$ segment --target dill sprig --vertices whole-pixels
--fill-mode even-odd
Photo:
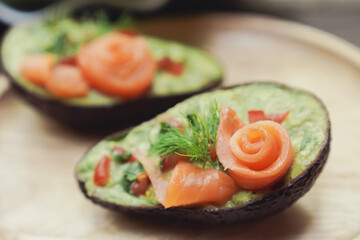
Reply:
[[[60,57],[64,57],[70,55],[69,53],[73,52],[75,47],[77,47],[75,43],[68,37],[68,35],[65,30],[61,30],[63,31],[59,31],[54,40],[51,44],[44,49],[44,51],[48,53],[52,53]]]
[[[179,155],[190,157],[190,161],[204,168],[214,168],[220,170],[224,170],[223,167],[216,156],[216,159],[212,159],[212,150],[216,150],[217,130],[220,119],[220,108],[218,103],[213,101],[207,109],[207,111],[193,111],[186,115],[187,126],[182,132],[179,128],[171,126],[165,122],[161,122],[161,129],[157,141],[151,147],[151,153],[160,155],[161,156],[166,156],[175,153]]]

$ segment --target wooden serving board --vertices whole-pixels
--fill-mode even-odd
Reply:
[[[360,76],[360,50],[350,44],[336,37],[312,28],[297,24],[257,15],[221,14],[204,14],[148,20],[139,25],[144,32],[194,45],[209,50],[223,62],[226,74],[226,85],[259,80],[264,81],[276,81],[311,91],[321,98],[328,107],[332,123],[332,134],[331,153],[323,172],[310,192],[291,207],[280,214],[261,221],[243,225],[209,226],[131,217],[111,212],[93,204],[80,193],[74,177],[74,166],[86,149],[103,136],[76,132],[71,130],[39,114],[21,100],[11,91],[0,99],[0,238],[5,239],[35,240],[46,239],[246,239],[360,239]]]

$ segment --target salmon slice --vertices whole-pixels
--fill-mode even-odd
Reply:
[[[223,172],[215,169],[201,169],[190,163],[186,162],[179,162],[176,166],[172,173],[166,195],[166,201],[164,205],[165,208],[183,206],[189,206],[203,204],[210,204],[220,205],[224,204],[237,192],[238,188],[236,184],[230,176]]]
[[[138,97],[146,91],[150,86],[157,70],[157,65],[147,45],[145,38],[138,36],[132,36],[119,32],[115,32],[103,36],[82,47],[78,53],[77,57],[79,66],[84,76],[89,82],[91,86],[104,93],[128,99],[132,99]]]
[[[190,163],[182,161],[176,165],[171,175],[170,180],[166,179],[155,160],[138,151],[135,151],[135,156],[142,164],[149,177],[154,189],[157,200],[166,208],[181,206],[190,206],[202,204],[213,204],[220,205],[225,203],[237,192],[238,188],[236,184],[229,175],[221,171],[214,169],[201,169]]]
[[[70,65],[64,64],[56,64],[51,71],[50,79],[46,82],[45,86],[48,91],[54,95],[61,98],[82,97],[87,95],[89,88],[88,84],[82,75],[78,67]]]
[[[272,121],[260,121],[246,125],[236,116],[236,112],[227,106],[222,106],[221,111],[221,117],[218,129],[216,150],[219,160],[224,165],[225,169],[229,169],[229,173],[239,186],[245,189],[254,190],[269,187],[281,179],[288,171],[293,163],[295,155],[288,133],[284,127],[277,123]]]
[[[156,160],[156,159],[146,156],[147,155],[139,150],[135,150],[133,154],[136,159],[141,163],[151,182],[158,202],[164,205],[166,201],[166,194],[169,183],[169,181],[165,176],[160,169],[159,164]]]
[[[51,74],[51,70],[56,61],[54,56],[50,54],[31,54],[23,58],[21,63],[20,70],[22,76],[28,80],[28,81],[41,86],[44,86],[49,79]]]

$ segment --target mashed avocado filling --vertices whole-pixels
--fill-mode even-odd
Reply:
[[[59,59],[66,56],[74,56],[81,45],[109,32],[118,30],[121,24],[111,24],[106,21],[84,20],[79,22],[69,18],[65,18],[59,20],[46,23],[37,23],[20,27],[13,28],[6,36],[1,49],[2,59],[4,67],[14,80],[21,85],[27,90],[50,98],[55,98],[43,88],[27,81],[20,75],[20,62],[25,55],[33,53],[42,53],[49,52],[54,53]],[[163,71],[158,71],[154,79],[150,92],[150,96],[162,96],[186,93],[201,90],[210,83],[219,81],[222,77],[222,70],[220,64],[208,53],[204,51],[174,42],[163,40],[149,36],[145,36],[151,51],[156,60],[160,60],[166,56],[173,60],[184,63],[184,71],[180,76],[176,76]],[[92,89],[86,97],[59,100],[70,104],[81,105],[107,105],[121,102],[121,99],[108,96]]]
[[[323,145],[328,124],[326,112],[319,101],[309,94],[296,90],[291,90],[275,84],[267,83],[257,83],[226,90],[221,90],[196,96],[176,105],[163,114],[171,117],[181,122],[185,122],[185,114],[195,109],[201,109],[208,105],[209,101],[215,100],[220,104],[224,104],[233,108],[244,122],[248,123],[248,110],[263,110],[267,113],[276,113],[290,110],[290,114],[282,124],[289,133],[296,154],[294,164],[282,181],[288,183],[303,172],[316,157]],[[130,163],[113,163],[111,167],[111,179],[104,187],[95,186],[93,182],[93,175],[94,169],[101,157],[106,154],[110,155],[114,146],[119,146],[131,152],[138,148],[147,153],[152,145],[156,142],[160,129],[159,116],[134,128],[126,134],[122,134],[100,142],[88,152],[78,166],[78,175],[80,180],[84,181],[88,196],[95,196],[109,202],[125,205],[136,206],[151,206],[158,205],[152,188],[143,196],[136,196],[126,191],[122,182],[124,171],[128,168]],[[272,189],[258,191],[250,191],[242,190],[235,194],[223,207],[232,207],[240,205],[268,194]]]

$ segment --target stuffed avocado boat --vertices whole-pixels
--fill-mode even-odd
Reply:
[[[15,27],[11,28],[4,37],[1,48],[1,58],[3,69],[7,74],[16,90],[31,103],[41,110],[59,121],[78,127],[99,127],[109,124],[125,125],[129,122],[141,121],[165,110],[176,103],[194,94],[208,90],[219,85],[222,79],[222,69],[218,61],[205,51],[178,43],[140,34],[129,22],[128,17],[120,17],[115,21],[110,21],[101,13],[93,16],[74,18],[67,17]]]
[[[289,206],[309,190],[322,169],[327,159],[330,145],[330,123],[326,109],[319,99],[306,92],[271,83],[251,83],[197,95],[178,104],[151,120],[129,130],[123,131],[105,138],[88,151],[78,164],[76,170],[76,176],[83,193],[94,202],[108,208],[119,211],[164,216],[195,221],[200,221],[212,223],[238,221],[248,221],[265,217],[276,213]]]

